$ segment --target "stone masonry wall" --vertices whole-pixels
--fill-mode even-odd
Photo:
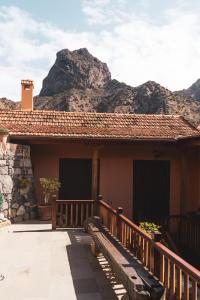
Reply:
[[[33,178],[33,174],[30,155],[30,148],[29,146],[6,143],[0,142],[0,191],[3,195],[4,201],[2,206],[0,210],[0,222],[4,222],[7,218],[14,222],[20,222],[24,220],[33,219],[35,216],[35,204]],[[21,178],[27,178],[30,182],[27,188],[21,189],[19,183]]]

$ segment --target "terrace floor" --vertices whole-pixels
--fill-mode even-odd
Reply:
[[[108,264],[103,255],[96,258],[91,254],[90,247],[91,237],[82,231],[77,229],[64,231],[51,231],[51,225],[46,223],[34,224],[17,224],[1,229],[0,234],[0,297],[9,300],[75,300],[97,300],[101,299],[108,300],[120,299],[126,293],[121,283],[117,281]]]

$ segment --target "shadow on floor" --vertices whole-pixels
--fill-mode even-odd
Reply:
[[[121,282],[117,281],[116,277],[107,261],[103,256],[104,255],[99,255],[97,258],[92,255],[91,251],[90,246],[92,239],[89,235],[80,230],[68,230],[68,233],[71,243],[72,244],[66,247],[71,270],[72,277],[75,291],[78,300],[98,300],[102,299],[109,300],[121,299],[121,298],[126,292]]]

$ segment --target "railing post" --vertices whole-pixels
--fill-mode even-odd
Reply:
[[[124,213],[123,212],[123,208],[121,207],[117,207],[116,212],[117,213],[116,218],[116,228],[117,232],[116,235],[119,241],[121,240],[121,225],[120,214]]]
[[[92,199],[96,201],[97,199],[98,183],[98,163],[99,151],[98,147],[94,147],[92,153]]]
[[[161,255],[159,251],[155,248],[153,248],[153,252],[152,255],[153,253],[152,261],[153,259],[152,263],[153,271],[156,277],[160,279],[161,271]],[[152,238],[154,242],[154,243],[159,242],[160,242],[162,237],[162,233],[158,231],[155,231],[155,232],[151,234]]]
[[[103,196],[102,195],[98,195],[97,198],[96,200],[95,198],[94,207],[94,215],[96,216],[100,216],[99,205],[101,203],[99,203],[103,198]]]
[[[56,197],[57,199],[56,195],[53,195],[52,198],[52,230],[56,230]]]

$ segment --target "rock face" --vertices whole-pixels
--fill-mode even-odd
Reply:
[[[48,76],[44,80],[42,89],[39,96],[51,96],[57,94],[61,92],[75,88],[77,89],[94,88],[98,88],[103,86],[111,77],[110,73],[106,64],[101,62],[90,54],[87,49],[83,48],[72,52],[67,49],[62,50],[57,53],[57,58],[55,63],[49,72]]]
[[[0,98],[0,110],[9,109],[16,109],[18,104],[15,102],[6,98]]]
[[[194,124],[200,124],[200,79],[187,90],[172,92],[153,81],[149,81],[137,87],[132,87],[116,80],[111,80],[111,75],[107,66],[89,53],[87,49],[83,48],[75,51],[69,51],[68,49],[62,50],[57,53],[56,61],[43,82],[43,86],[39,95],[34,98],[34,109],[55,110],[73,111],[98,112],[134,113],[155,114],[181,114],[187,119]]]
[[[0,142],[0,164],[1,168],[0,177],[0,191],[3,196],[3,203],[0,209],[0,223],[2,219],[4,222],[8,218],[15,222],[19,222],[32,218],[35,212],[34,203],[35,205],[32,167],[31,165],[30,150],[29,146],[22,145],[8,144],[4,145]],[[28,179],[31,183],[26,189],[25,194],[19,186],[19,178],[24,178]]]
[[[187,89],[184,89],[180,91],[174,92],[178,95],[180,95],[188,98],[195,99],[195,100],[200,101],[200,79],[199,79]]]

